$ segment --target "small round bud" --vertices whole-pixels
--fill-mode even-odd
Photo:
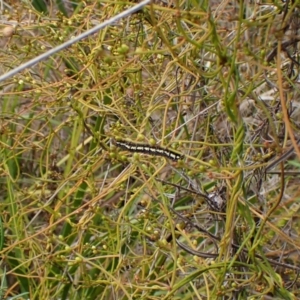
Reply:
[[[4,37],[11,37],[13,34],[15,30],[14,27],[10,26],[5,26],[7,27],[3,28],[2,32]]]

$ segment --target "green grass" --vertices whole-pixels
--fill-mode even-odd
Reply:
[[[299,299],[299,212],[300,202],[297,141],[299,137],[298,102],[299,95],[298,72],[297,32],[293,24],[298,20],[299,0],[284,6],[281,1],[271,4],[252,4],[239,1],[178,1],[170,3],[158,2],[87,38],[1,83],[0,148],[1,217],[0,222],[1,283],[0,294],[3,299],[286,299]],[[34,1],[32,6],[15,6],[4,10],[2,26],[1,75],[6,72],[112,17],[134,4],[129,2],[104,1],[67,2],[57,1],[48,6],[40,1]],[[183,160],[172,161],[162,157],[126,151],[114,146],[115,139],[167,148],[184,155]],[[297,153],[266,171],[266,167],[293,146]],[[15,20],[19,22],[12,35],[9,26]]]

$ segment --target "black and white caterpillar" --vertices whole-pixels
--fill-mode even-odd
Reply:
[[[133,143],[125,141],[119,140],[118,141],[114,141],[114,144],[118,147],[125,150],[132,152],[142,153],[147,154],[165,157],[175,161],[182,159],[183,159],[183,155],[181,155],[171,150],[157,146],[150,146],[146,144]]]

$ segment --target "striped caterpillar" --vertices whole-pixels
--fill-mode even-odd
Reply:
[[[175,161],[182,159],[183,159],[183,155],[181,155],[171,150],[157,146],[150,146],[146,144],[141,144],[128,142],[120,140],[118,141],[114,141],[114,144],[118,147],[125,150],[132,152],[142,153],[159,156],[165,157]]]

